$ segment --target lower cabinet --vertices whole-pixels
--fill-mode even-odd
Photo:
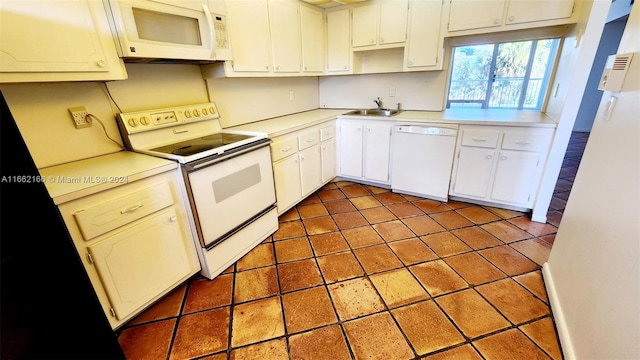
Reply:
[[[331,180],[336,176],[335,120],[274,138],[271,146],[274,176],[278,211],[279,215],[285,212],[307,196],[312,193]]]
[[[531,208],[536,197],[542,173],[548,154],[553,132],[553,128],[535,127],[462,126],[460,127],[450,189],[450,196],[479,201],[483,203],[504,205],[516,208]]]
[[[200,267],[195,250],[195,245],[187,218],[185,202],[179,187],[180,175],[177,170],[156,175],[111,189],[100,192],[75,200],[60,204],[59,209],[109,322],[114,329],[132,318],[151,304],[198,272]]]
[[[339,136],[338,141],[339,165],[338,176],[383,185],[390,185],[390,159],[393,122],[388,120],[338,119],[338,126]]]

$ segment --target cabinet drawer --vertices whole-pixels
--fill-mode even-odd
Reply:
[[[499,131],[495,130],[464,130],[462,136],[462,146],[470,146],[488,148],[496,148],[498,143]]]
[[[319,138],[320,138],[318,129],[317,128],[315,129],[306,131],[298,136],[299,145],[299,150],[302,150],[317,144],[319,143]]]
[[[276,140],[271,144],[272,160],[274,162],[280,159],[284,158],[297,152],[298,145],[296,136],[288,138]]]
[[[335,124],[331,124],[331,125],[324,127],[320,129],[320,141],[324,141],[332,138],[335,136],[336,130]]]
[[[86,242],[100,235],[132,222],[145,216],[167,207],[174,203],[171,190],[169,183],[165,182],[144,189],[133,192],[124,196],[95,205],[75,212],[73,216]]]
[[[548,136],[541,134],[534,134],[522,132],[507,132],[504,136],[502,145],[502,149],[516,150],[531,151],[540,151],[544,149],[548,142]]]

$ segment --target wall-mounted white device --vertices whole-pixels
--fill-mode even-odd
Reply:
[[[634,53],[626,53],[620,54],[610,55],[607,59],[598,88],[599,90],[616,92],[622,90],[625,79],[633,57]]]

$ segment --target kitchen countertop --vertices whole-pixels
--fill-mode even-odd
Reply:
[[[55,204],[60,204],[144,178],[177,168],[178,164],[174,161],[128,151],[122,151],[114,153],[45,168],[38,169],[48,191]]]
[[[346,118],[353,118],[392,121],[396,123],[439,123],[473,125],[500,125],[517,126],[556,127],[557,123],[545,114],[538,111],[526,110],[480,109],[448,109],[444,111],[426,111],[404,110],[394,116],[389,117],[379,116],[362,116],[344,115],[354,109],[317,109],[260,121],[233,127],[233,130],[258,131],[267,133],[270,138],[282,135],[327,121],[339,116]]]

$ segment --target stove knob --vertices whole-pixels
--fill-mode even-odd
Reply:
[[[145,116],[144,116],[140,118],[140,122],[141,124],[147,126],[145,125],[149,125],[149,119]]]
[[[205,108],[202,109],[202,113],[204,116],[208,115],[208,110]]]
[[[191,118],[192,114],[191,116],[191,111],[187,110],[186,109],[185,114],[184,112],[186,118]]]
[[[216,113],[216,110],[214,106],[211,106],[209,109],[209,111],[212,115]]]
[[[200,112],[196,109],[192,111],[194,112],[193,113],[195,117],[199,117],[200,116]]]
[[[137,119],[133,118],[129,118],[131,119],[128,119],[128,124],[132,127],[137,127],[138,124]]]

